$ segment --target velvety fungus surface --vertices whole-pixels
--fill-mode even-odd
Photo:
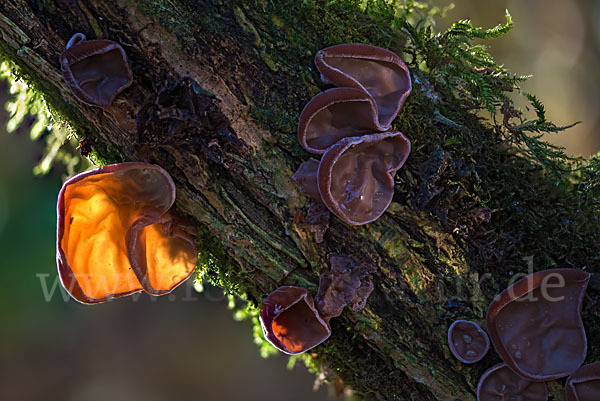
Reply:
[[[292,355],[302,353],[318,345],[327,339],[331,333],[329,319],[323,318],[315,307],[311,294],[305,288],[292,286],[281,286],[264,299],[260,310],[259,317],[264,336],[272,345],[282,352]]]
[[[318,181],[319,189],[323,202],[335,215],[348,224],[360,225],[372,222],[383,214],[391,202],[394,191],[394,174],[402,167],[409,155],[411,146],[409,141],[401,132],[388,132],[356,137],[344,138],[328,149],[322,159],[318,169]]]
[[[582,367],[572,373],[567,380],[565,389],[567,401],[596,401],[600,400],[600,362],[596,362]]]
[[[343,138],[359,136],[379,131],[384,131],[390,127],[381,127],[378,122],[377,110],[373,100],[367,93],[357,89],[349,88],[333,88],[320,93],[313,98],[305,107],[300,115],[298,127],[298,137],[302,146],[311,153],[322,154],[330,147]]]
[[[349,87],[359,89],[366,92],[374,99],[378,113],[379,122],[382,127],[390,127],[412,89],[410,74],[408,69],[402,59],[393,52],[379,47],[357,43],[350,43],[333,46],[321,50],[316,54],[315,61],[316,66],[321,74],[323,81],[341,87]]]
[[[132,83],[132,74],[125,51],[119,44],[110,40],[86,40],[85,34],[77,33],[69,40],[66,50],[60,55],[60,61],[63,77],[75,96],[80,100],[88,104],[104,107],[110,106],[116,96]]]
[[[514,373],[507,365],[503,363],[495,366],[487,370],[480,379],[477,390],[477,401],[545,401],[549,398],[546,383],[531,382]]]
[[[567,376],[581,366],[585,359],[587,350],[587,340],[581,317],[581,310],[584,294],[590,277],[588,273],[574,269],[552,269],[534,273],[518,281],[497,296],[490,305],[487,316],[487,325],[490,338],[496,350],[511,369],[526,379],[534,381],[546,381]]]
[[[489,339],[486,333],[482,330],[480,326],[473,322],[464,320],[457,320],[450,325],[448,332],[448,341],[449,347],[453,355],[462,362],[468,364],[478,362],[486,355],[489,349]]]

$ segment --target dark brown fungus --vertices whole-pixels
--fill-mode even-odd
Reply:
[[[322,154],[331,146],[343,138],[363,135],[378,131],[387,131],[390,126],[381,126],[378,122],[376,105],[371,97],[362,90],[350,88],[333,88],[320,93],[313,98],[305,107],[300,115],[298,127],[298,137],[301,145],[310,153]]]
[[[324,204],[335,214],[346,223],[354,225],[360,225],[372,222],[382,215],[391,202],[394,190],[394,175],[398,169],[402,167],[409,155],[411,146],[409,141],[401,132],[387,132],[355,137],[345,138],[329,148],[323,157],[318,169],[318,180],[319,190]]]
[[[61,70],[66,83],[78,99],[88,104],[104,107],[110,106],[115,97],[132,83],[132,73],[125,52],[121,46],[115,42],[108,40],[86,40],[85,34],[77,33],[69,41],[66,49],[60,56]]]
[[[506,364],[502,363],[495,366],[487,370],[480,379],[477,389],[477,401],[546,401],[548,398],[548,393],[546,383],[532,382],[525,379],[514,373]]]
[[[596,362],[582,367],[571,374],[566,383],[566,401],[596,401],[600,400],[600,362]]]
[[[469,364],[478,362],[486,355],[489,349],[489,339],[486,333],[482,330],[480,326],[473,322],[462,320],[456,320],[450,327],[448,331],[448,342],[450,350],[455,357],[462,362]]]
[[[584,361],[587,350],[587,340],[581,317],[581,308],[584,295],[590,276],[583,271],[572,269],[551,269],[529,275],[515,283],[497,296],[490,305],[487,316],[488,333],[495,349],[510,368],[523,377],[532,381],[547,381],[567,376],[581,366]]]
[[[319,161],[312,158],[302,163],[292,178],[299,188],[301,193],[305,196],[314,201],[321,202],[321,197],[318,186],[317,178],[319,163]]]
[[[364,44],[352,43],[354,44],[343,44],[326,48],[317,52],[315,59],[316,68],[320,71],[323,81],[341,87],[349,87],[359,89],[370,94],[376,103],[380,126],[390,126],[410,93],[412,88],[409,70],[401,59],[394,53],[382,48]]]
[[[351,258],[339,256],[333,256],[330,258],[331,268],[330,272],[324,273],[320,278],[319,288],[316,300],[317,308],[322,316],[329,318],[339,316],[342,312],[345,306],[350,305],[353,311],[357,312],[363,309],[369,296],[374,288],[371,275],[376,272],[376,267],[367,263],[358,264]]]
[[[327,339],[331,333],[328,318],[321,317],[314,304],[312,296],[305,288],[292,286],[281,286],[264,299],[260,310],[259,317],[264,336],[272,345],[282,352],[292,355],[302,353],[318,345]]]
[[[302,215],[298,215],[294,223],[302,229],[306,228],[313,233],[314,239],[316,243],[321,243],[325,233],[329,226],[329,222],[330,212],[323,203],[318,189],[317,176],[319,161],[311,158],[307,161],[302,163],[292,178],[298,186],[301,193],[309,199],[306,218],[305,222],[300,219]]]

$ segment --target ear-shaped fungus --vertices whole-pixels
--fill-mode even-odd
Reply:
[[[318,180],[319,190],[324,204],[335,214],[346,223],[354,225],[360,225],[372,222],[382,215],[389,205],[392,199],[394,190],[394,174],[402,167],[409,155],[411,146],[409,141],[401,132],[387,132],[357,137],[344,138],[329,148],[322,158],[318,170]]]
[[[58,219],[57,236],[57,263],[60,279],[66,290],[78,301],[88,304],[97,303],[143,290],[155,296],[169,292],[188,278],[193,271],[197,258],[195,242],[185,233],[176,227],[176,215],[169,211],[175,199],[175,186],[167,172],[157,165],[133,162],[110,165],[76,175],[65,182],[59,194],[57,208]]]
[[[411,91],[412,87],[409,71],[404,62],[394,53],[379,47],[363,44],[353,43],[333,46],[321,50],[316,54],[315,61],[316,66],[320,73],[324,82],[333,84],[340,87],[349,87],[359,89],[370,94],[375,101],[381,126],[390,126]]]
[[[600,398],[600,362],[596,362],[582,367],[571,374],[566,383],[566,401],[598,401]]]
[[[86,40],[85,34],[77,33],[69,40],[66,50],[60,55],[60,63],[63,76],[67,84],[78,99],[88,104],[104,107],[109,107],[115,97],[132,83],[132,73],[125,52],[121,46],[115,42],[108,40]]]
[[[309,292],[302,287],[288,286],[281,286],[264,299],[259,314],[259,318],[265,338],[280,351],[290,355],[302,353],[320,344],[330,336],[331,332],[328,318],[323,318],[315,307],[313,299]]]
[[[469,364],[478,362],[486,355],[489,349],[489,339],[486,333],[482,330],[480,326],[473,322],[464,320],[456,320],[450,327],[448,331],[448,342],[450,350],[455,357],[462,362]]]
[[[363,309],[369,296],[374,288],[371,276],[376,270],[375,266],[367,263],[358,264],[351,258],[339,256],[330,257],[331,271],[321,275],[320,280],[318,293],[316,297],[317,308],[322,316],[329,318],[341,315],[344,307],[350,304],[354,312],[359,311]]]
[[[538,383],[529,381],[515,374],[506,364],[502,363],[495,366],[487,370],[480,379],[477,390],[477,401],[484,401],[515,400],[524,401],[547,401],[548,397],[548,393],[546,383]]]
[[[292,177],[298,186],[303,195],[316,202],[322,202],[320,193],[319,192],[317,175],[318,173],[319,161],[312,158],[302,163]]]
[[[298,127],[298,137],[301,145],[310,153],[322,154],[331,146],[346,137],[353,137],[389,129],[389,126],[381,126],[378,121],[377,108],[372,98],[362,90],[350,88],[333,88],[317,94],[305,107],[300,115]]]
[[[496,350],[509,367],[521,376],[532,381],[547,381],[567,376],[581,366],[585,359],[587,348],[587,340],[581,317],[581,305],[590,275],[582,271],[573,269],[552,269],[532,274],[518,281],[497,296],[490,305],[487,316],[488,333]]]

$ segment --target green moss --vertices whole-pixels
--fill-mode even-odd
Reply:
[[[405,255],[437,255],[435,260],[413,259],[403,273],[413,290],[430,302],[425,293],[427,278],[414,266],[441,266],[440,271],[449,271],[484,265],[500,274],[523,270],[522,256],[536,249],[536,269],[558,266],[585,267],[596,258],[600,223],[600,155],[587,162],[567,156],[564,151],[543,141],[541,135],[566,130],[547,121],[543,104],[533,96],[525,94],[536,114],[535,119],[527,119],[505,98],[508,91],[519,93],[518,85],[525,77],[516,76],[492,59],[482,42],[507,34],[513,24],[508,14],[505,23],[487,30],[475,27],[468,21],[459,21],[444,32],[436,33],[431,20],[441,11],[416,1],[366,0],[281,0],[273,2],[263,0],[233,1],[233,7],[222,7],[223,15],[204,15],[194,12],[191,1],[135,0],[140,8],[176,36],[184,51],[192,53],[200,40],[192,29],[200,23],[207,32],[240,38],[249,49],[242,62],[267,65],[272,72],[273,85],[285,85],[286,95],[243,92],[254,118],[273,132],[274,141],[299,159],[308,158],[298,144],[294,134],[299,111],[310,98],[324,88],[313,65],[314,54],[320,48],[344,42],[361,42],[382,46],[402,54],[410,68],[415,86],[394,126],[411,138],[414,149],[407,166],[397,177],[402,199],[415,203],[406,208],[434,213],[440,219],[440,227],[423,226],[410,232],[424,236],[419,242],[400,237],[393,226],[381,232],[380,244],[393,260],[402,260]],[[377,334],[383,323],[367,311],[343,321],[349,331],[338,335],[335,342],[324,343],[316,351],[327,358],[334,373],[343,367],[371,376],[365,366],[346,366],[355,359],[339,354],[351,348],[356,335],[368,338],[401,369],[420,365],[419,355],[408,355]],[[223,246],[206,227],[201,227],[200,257],[196,273],[197,282],[207,281],[245,299],[247,278],[233,263]],[[88,125],[75,108],[65,103],[58,91],[34,76],[30,76],[61,116],[84,130]],[[237,319],[252,319],[254,337],[264,357],[275,351],[263,338],[258,319],[257,305],[249,302],[234,313]],[[100,142],[97,148],[100,162],[123,160],[113,148]],[[465,257],[444,249],[445,239],[437,234],[444,229],[455,232],[450,250],[462,247],[469,253]],[[322,369],[320,359],[305,355],[291,359],[291,364],[299,358],[315,373]],[[408,326],[399,342],[409,343],[417,334]],[[315,284],[292,274],[290,280],[309,287]],[[600,327],[590,327],[590,338],[598,337]],[[442,340],[444,334],[440,325],[432,335]],[[481,317],[483,299],[472,312]],[[598,358],[600,350],[591,349],[590,358]],[[483,120],[481,111],[489,112],[491,121]],[[15,58],[10,49],[4,49],[10,60]],[[24,66],[18,74],[29,74]],[[503,121],[508,112],[514,116]],[[486,288],[490,294],[499,289]],[[261,156],[280,157],[277,153]],[[417,187],[415,181],[428,184]]]
[[[8,102],[7,107],[11,113],[11,118],[8,123],[8,132],[22,123],[26,115],[34,117],[36,121],[30,131],[31,140],[44,140],[47,144],[45,152],[40,162],[34,169],[35,174],[46,174],[56,162],[63,164],[70,175],[90,167],[90,161],[95,165],[103,165],[123,161],[123,157],[114,147],[107,144],[98,134],[94,127],[78,112],[76,108],[66,102],[57,88],[46,81],[23,63],[19,63],[16,52],[5,44],[0,41],[0,78],[8,81],[11,86],[13,99]],[[94,150],[88,159],[81,157],[77,149],[78,141],[88,137],[94,138]]]
[[[195,281],[201,283],[206,281],[213,285],[224,289],[227,294],[234,294],[245,298],[245,294],[240,285],[242,281],[238,271],[235,269],[231,259],[224,249],[222,244],[210,231],[206,226],[199,226],[198,232],[199,238],[197,245],[199,253],[199,257],[195,272]]]

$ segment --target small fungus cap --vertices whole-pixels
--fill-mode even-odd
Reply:
[[[566,393],[566,401],[598,401],[600,398],[600,362],[596,362],[582,367],[575,371],[571,375],[567,380],[565,389]]]
[[[175,186],[169,174],[159,166],[143,163],[134,162],[109,165],[76,175],[65,182],[59,194],[57,206],[57,265],[60,279],[66,290],[78,301],[87,304],[97,303],[144,290],[154,296],[169,292],[184,281],[193,271],[197,257],[195,242],[185,233],[176,227],[176,217],[169,211],[175,199]]]
[[[515,374],[506,364],[502,363],[494,366],[482,374],[477,389],[477,401],[517,400],[522,401],[547,401],[548,397],[547,387],[546,383],[529,381]]]
[[[486,333],[475,322],[463,320],[457,320],[450,325],[448,332],[448,342],[450,350],[455,357],[462,362],[469,364],[479,362],[487,353],[489,349],[489,339]]]
[[[63,76],[67,84],[77,98],[88,104],[103,107],[109,107],[116,96],[132,83],[132,73],[124,49],[117,43],[110,40],[86,40],[85,34],[77,33],[70,40],[65,51],[60,55],[60,63]]]
[[[582,302],[590,275],[582,271],[574,269],[552,269],[533,273],[518,281],[498,295],[489,306],[487,317],[488,332],[495,349],[510,368],[522,377],[532,381],[547,381],[567,376],[581,366],[585,359],[587,348],[587,340],[581,317]]]
[[[369,94],[374,99],[378,112],[380,126],[389,126],[397,115],[412,89],[410,74],[408,68],[399,56],[388,50],[379,47],[357,43],[332,46],[318,51],[315,57],[315,64],[321,75],[323,81],[341,87],[349,87],[359,89]]]
[[[312,153],[321,154],[340,140],[347,137],[354,137],[371,133],[375,131],[387,131],[390,126],[381,126],[378,121],[376,105],[370,95],[361,90],[352,88],[333,88],[317,94],[305,107],[300,115],[298,127],[298,138],[303,148]]]
[[[352,225],[360,225],[372,222],[383,214],[391,202],[394,191],[394,174],[406,162],[411,148],[410,142],[401,132],[387,132],[355,137],[345,138],[329,148],[323,156],[318,169],[318,186],[324,204],[338,217],[345,222]]]
[[[292,286],[281,286],[264,299],[259,314],[259,318],[265,338],[275,347],[282,352],[290,355],[302,353],[318,345],[327,339],[331,333],[328,319],[321,317],[314,304],[312,296],[305,288]]]
[[[302,194],[314,201],[321,202],[321,197],[318,186],[318,181],[317,177],[319,164],[318,160],[312,158],[302,163],[292,177],[293,181],[297,184]]]

